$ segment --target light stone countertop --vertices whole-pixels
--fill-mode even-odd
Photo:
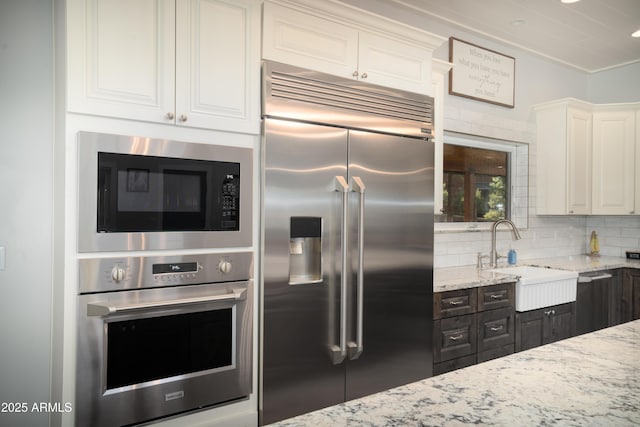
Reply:
[[[583,255],[570,256],[524,260],[522,264],[536,266],[574,271],[581,273],[597,271],[609,269],[622,268],[631,268],[640,269],[640,260],[631,260],[621,257],[593,256]]]
[[[477,287],[485,286],[503,283],[513,282],[516,280],[515,276],[493,272],[487,269],[479,269],[475,266],[458,267],[438,268],[434,269],[434,292],[440,292]]]
[[[612,426],[619,427],[640,425],[640,320],[631,322],[546,345],[427,379],[276,423],[279,427],[326,426],[456,426],[471,425],[528,426],[554,425],[563,426]]]
[[[434,292],[439,292],[485,286],[515,281],[518,276],[496,273],[486,269],[479,269],[475,266],[462,266],[458,267],[434,268]],[[521,266],[534,266],[573,271],[583,273],[618,268],[633,268],[640,269],[640,260],[630,260],[620,257],[593,257],[586,255],[575,255],[558,257],[524,260],[517,264]]]

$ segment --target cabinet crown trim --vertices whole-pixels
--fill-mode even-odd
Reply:
[[[371,32],[404,41],[406,43],[415,44],[433,51],[449,39],[420,29],[353,6],[342,3],[336,0],[270,0],[270,2],[318,17],[326,19],[360,30]]]
[[[584,109],[591,110],[594,104],[589,103],[578,99],[569,97],[538,104],[534,105],[533,108],[535,112],[542,111],[548,109],[563,107],[574,107]]]
[[[588,110],[592,112],[611,110],[632,109],[640,109],[640,102],[607,103],[599,104],[589,102],[575,98],[568,97],[560,99],[542,103],[534,105],[533,108],[536,112],[559,107],[574,107]]]
[[[443,75],[448,72],[452,68],[454,64],[450,62],[434,58],[432,60],[432,73],[438,75]]]

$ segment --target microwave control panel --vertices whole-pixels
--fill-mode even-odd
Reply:
[[[238,219],[240,177],[236,174],[227,174],[222,184],[221,195],[221,216],[222,214],[221,223],[221,228],[234,230],[237,229]]]

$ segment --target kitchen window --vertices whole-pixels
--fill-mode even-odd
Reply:
[[[443,153],[442,213],[436,216],[439,230],[456,229],[483,229],[496,220],[505,218],[514,220],[519,227],[527,227],[528,144],[449,132],[445,132]]]
[[[507,151],[495,150],[449,144],[444,144],[443,183],[443,214],[441,219],[445,222],[474,222],[493,221],[506,218],[509,213],[508,197],[510,182],[508,174],[511,153]]]

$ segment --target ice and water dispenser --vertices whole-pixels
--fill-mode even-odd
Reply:
[[[321,238],[322,232],[322,217],[290,217],[289,277],[289,284],[294,285],[318,283],[322,282],[322,258],[321,254],[322,246]]]

